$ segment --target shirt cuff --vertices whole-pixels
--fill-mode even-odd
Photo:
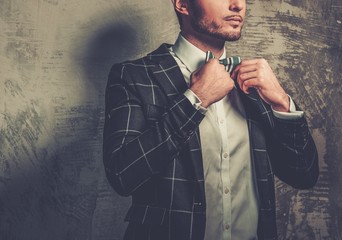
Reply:
[[[200,113],[205,114],[207,112],[207,108],[205,108],[201,106],[202,102],[194,92],[189,89],[187,89],[184,93],[184,95],[192,104],[196,109],[200,111]]]
[[[298,111],[297,112],[296,107],[291,97],[289,96],[290,103],[290,107],[289,112],[283,112],[277,111],[272,108],[273,114],[276,117],[280,119],[287,120],[294,120],[299,119],[303,117],[304,113],[303,111]]]

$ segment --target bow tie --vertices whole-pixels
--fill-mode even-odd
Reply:
[[[241,58],[237,56],[233,56],[228,58],[220,59],[219,62],[224,65],[225,65],[226,71],[227,71],[231,74],[235,68],[235,67],[241,63]],[[215,58],[215,57],[211,51],[207,51],[206,56],[205,62],[208,62],[209,60],[210,59]]]
[[[241,62],[241,58],[237,56],[233,56],[231,57],[225,58],[218,61],[222,64],[225,65],[226,71],[227,71],[231,74],[234,70]],[[251,87],[250,89],[249,87],[249,94],[247,94],[248,97],[254,101],[256,101],[258,94],[255,88]],[[206,53],[206,57],[205,62],[208,62],[209,60],[210,59],[215,58],[215,57],[211,51],[207,51]],[[234,78],[235,86],[237,86],[237,83],[235,79]]]

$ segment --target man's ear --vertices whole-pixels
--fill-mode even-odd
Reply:
[[[186,0],[171,0],[176,11],[180,13],[180,14],[189,15],[188,6],[188,1]]]

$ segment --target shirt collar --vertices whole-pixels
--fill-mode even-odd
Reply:
[[[192,73],[194,71],[197,69],[204,63],[206,55],[206,52],[203,51],[195,46],[186,39],[180,34],[179,35],[173,47],[172,48],[174,53]],[[226,56],[226,51],[224,47],[224,51],[220,59],[227,57]]]

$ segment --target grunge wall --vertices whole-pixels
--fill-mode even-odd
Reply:
[[[95,0],[0,0],[0,239],[102,240],[109,239],[121,239],[125,226],[123,220],[130,199],[120,197],[113,192],[106,181],[103,170],[101,149],[104,105],[104,90],[109,69],[113,63],[142,56],[159,46],[163,42],[173,43],[179,31],[176,18],[169,0]],[[321,173],[317,186],[313,190],[297,191],[277,181],[279,239],[341,239],[342,231],[342,164],[340,160],[342,153],[341,94],[342,2],[338,0],[274,0],[248,0],[249,11],[243,38],[237,43],[227,45],[228,52],[245,58],[264,57],[269,61],[284,87],[305,111],[315,140],[319,149]]]

